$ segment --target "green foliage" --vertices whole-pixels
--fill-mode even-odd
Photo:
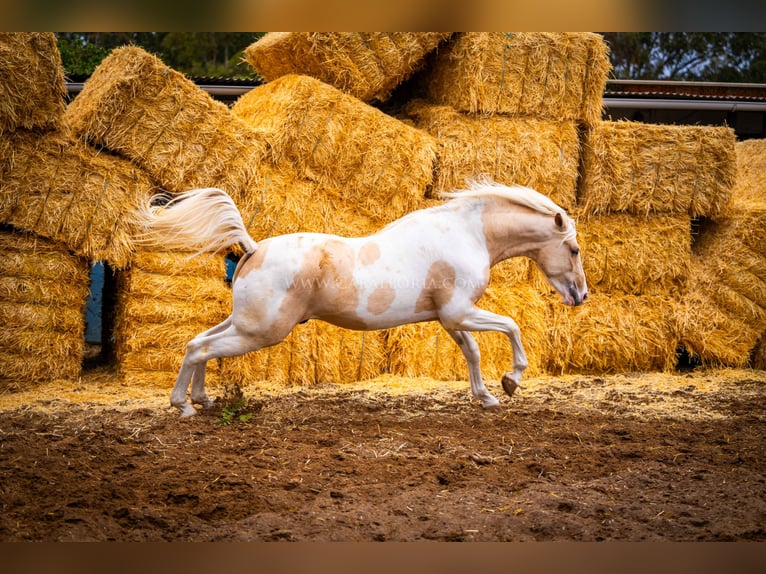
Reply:
[[[663,32],[623,33],[604,33],[605,40],[610,46],[614,77],[624,79],[649,79],[742,82],[766,82],[766,33],[694,32]]]
[[[247,405],[247,401],[239,385],[235,384],[225,387],[222,401],[224,405],[219,418],[216,423],[218,426],[229,425],[235,422],[246,423],[250,421],[254,416],[254,412],[243,412]]]
[[[116,33],[101,32],[91,33],[68,33],[57,33],[58,43],[65,72],[70,75],[90,75],[100,63],[114,48],[130,44],[139,46],[161,58],[165,64],[178,71],[191,76],[215,76],[257,78],[257,74],[243,60],[243,50],[259,38],[264,33],[204,32],[156,32]]]

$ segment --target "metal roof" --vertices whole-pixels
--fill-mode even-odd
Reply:
[[[605,109],[634,108],[719,110],[732,111],[751,111],[766,112],[766,84],[645,80],[621,80],[613,79],[607,81],[604,93],[604,105]],[[215,97],[233,100],[264,82],[257,78],[190,77],[198,86]],[[78,77],[66,83],[71,96],[82,90],[86,77]]]

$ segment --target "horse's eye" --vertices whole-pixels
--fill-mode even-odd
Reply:
[[[579,248],[575,248],[571,249],[571,253],[574,257],[575,256],[579,255],[580,251]]]

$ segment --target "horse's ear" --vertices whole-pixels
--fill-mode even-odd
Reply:
[[[561,213],[557,212],[554,217],[555,223],[558,228],[563,229],[564,223]]]

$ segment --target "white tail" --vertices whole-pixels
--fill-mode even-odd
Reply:
[[[139,210],[138,219],[146,231],[138,238],[138,242],[147,245],[161,246],[168,250],[181,250],[196,249],[197,253],[208,252],[216,252],[239,243],[247,254],[257,250],[257,244],[247,231],[238,209],[232,199],[225,191],[215,188],[204,188],[191,190],[178,195],[164,205],[152,205],[153,198]]]

